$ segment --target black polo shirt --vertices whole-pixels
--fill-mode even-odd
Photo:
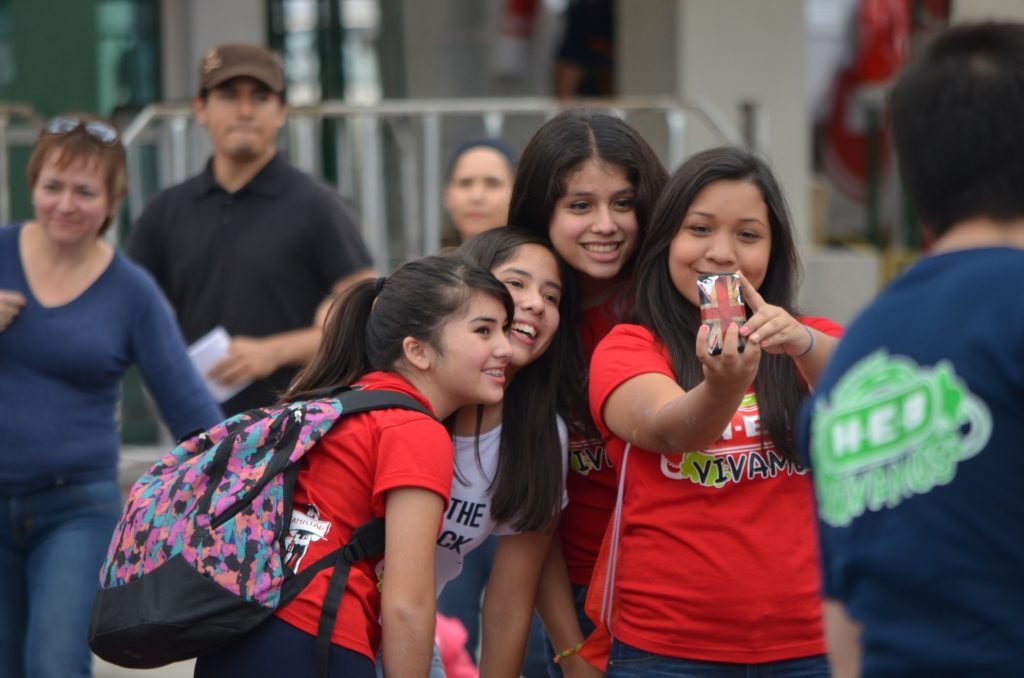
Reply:
[[[187,342],[191,343],[216,326],[223,325],[230,335],[261,337],[310,326],[317,307],[338,280],[373,265],[351,211],[334,190],[293,167],[278,153],[249,183],[234,193],[228,193],[214,181],[211,159],[202,173],[155,196],[135,224],[127,253],[155,276],[173,306]],[[226,414],[273,402],[297,370],[285,367],[224,403]]]

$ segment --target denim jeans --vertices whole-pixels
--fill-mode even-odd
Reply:
[[[120,514],[122,500],[116,480],[57,485],[26,495],[0,495],[0,668],[0,676],[72,678],[91,675],[91,655],[86,641],[92,602],[99,583],[99,571]]]
[[[830,674],[825,654],[756,664],[742,664],[692,660],[653,654],[613,639],[605,678],[800,678],[828,678]]]
[[[481,545],[465,556],[462,571],[452,580],[448,582],[437,601],[437,609],[443,615],[456,618],[461,621],[468,634],[466,646],[467,652],[477,662],[480,636],[481,599],[490,573],[497,546],[498,537],[491,535]]]
[[[479,654],[482,596],[490,575],[499,537],[492,535],[465,557],[462,571],[452,580],[448,582],[437,601],[438,611],[445,616],[457,618],[462,622],[468,633],[466,648],[471,658],[479,664]],[[543,678],[549,657],[544,646],[545,635],[538,616],[534,613],[531,624],[522,674],[524,678]],[[433,672],[429,678],[436,678]]]
[[[585,604],[589,586],[572,584],[571,587],[578,620],[584,639],[596,628],[585,612]],[[554,649],[549,637],[545,635],[545,643],[547,663],[547,667],[549,678],[562,678],[563,674],[559,666],[552,661],[556,653],[565,648]]]

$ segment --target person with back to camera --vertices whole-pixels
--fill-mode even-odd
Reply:
[[[897,79],[890,96],[890,118],[899,169],[910,200],[926,230],[935,238],[930,253],[901,274],[855,319],[818,382],[818,390],[803,412],[801,441],[810,458],[817,497],[823,566],[826,633],[835,676],[1020,676],[1024,662],[1024,540],[1020,539],[1024,516],[1024,413],[1021,405],[1024,392],[1024,298],[1019,294],[1024,263],[1024,126],[1024,24],[994,23],[958,26],[937,37]]]
[[[435,543],[453,480],[453,442],[443,424],[421,412],[393,409],[351,414],[337,423],[305,457],[293,495],[298,524],[307,525],[314,514],[327,538],[308,541],[300,563],[313,563],[349,540],[353,530],[374,516],[386,518],[385,554],[353,565],[345,589],[330,646],[330,675],[355,678],[376,676],[374,660],[380,647],[386,676],[426,676],[431,662],[435,619]],[[508,292],[488,271],[459,256],[432,256],[406,264],[387,279],[360,281],[331,309],[318,353],[290,385],[286,400],[308,400],[338,385],[356,385],[369,390],[393,390],[414,397],[442,420],[469,404],[496,405],[503,397],[511,351],[506,333],[514,311]],[[299,596],[241,640],[196,661],[196,676],[312,676],[320,612],[331,571],[320,571]],[[294,521],[291,534],[299,535]]]
[[[315,322],[318,307],[356,281],[373,275],[369,256],[351,212],[335,191],[291,166],[276,148],[275,138],[286,121],[285,74],[277,57],[259,45],[227,44],[208,50],[200,65],[200,91],[192,102],[196,118],[207,130],[214,151],[203,172],[179,185],[166,189],[153,198],[135,224],[127,252],[153,274],[169,298],[187,341],[192,343],[220,325],[232,336],[228,354],[211,368],[208,377],[226,386],[253,383],[223,404],[227,414],[272,403],[300,367],[313,356],[322,332],[322,323]]]
[[[192,366],[171,311],[150,275],[115,251],[103,238],[127,190],[125,154],[117,129],[105,119],[83,114],[65,114],[50,120],[35,145],[27,165],[35,218],[0,230],[0,299],[15,300],[0,317],[0,492],[0,676],[91,676],[87,629],[100,566],[123,503],[117,481],[119,448],[118,407],[122,377],[136,363],[170,430],[176,437],[217,423],[222,416]]]
[[[841,328],[827,319],[796,316],[795,307],[799,266],[786,204],[774,175],[763,161],[744,151],[724,146],[695,154],[674,173],[656,207],[637,260],[634,324],[619,324],[598,345],[591,360],[590,393],[593,420],[608,438],[608,455],[620,474],[620,511],[606,536],[613,561],[605,570],[613,573],[609,626],[613,638],[606,676],[719,675],[827,676],[810,480],[797,460],[792,429],[802,399],[826,363]],[[702,319],[697,277],[706,274],[737,274],[740,291],[752,314],[742,326],[729,322],[720,354],[710,355],[711,332]],[[595,576],[591,592],[604,584]]]
[[[500,140],[492,139],[479,139],[466,142],[457,148],[449,165],[446,184],[443,193],[443,203],[457,234],[459,242],[463,242],[480,233],[506,224],[515,166],[515,154],[512,148]]]
[[[624,310],[622,292],[633,273],[636,253],[667,174],[657,156],[636,130],[615,116],[582,110],[564,111],[541,127],[524,149],[513,188],[508,221],[547,236],[573,273],[564,286],[578,296],[578,303],[564,308],[562,323],[577,330],[563,347],[561,388],[566,388],[573,415],[570,422],[570,463],[566,486],[570,501],[562,515],[558,536],[551,548],[538,593],[537,606],[553,645],[550,653],[562,655],[557,666],[549,664],[551,675],[593,676],[595,670],[574,652],[593,627],[583,610],[588,584],[615,499],[615,475],[606,458],[604,440],[591,421],[587,402],[586,365],[595,345],[622,317]]]

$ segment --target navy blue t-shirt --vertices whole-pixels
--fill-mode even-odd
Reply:
[[[864,624],[862,666],[864,676],[913,675],[1024,676],[1024,293],[1024,251],[1005,247],[944,253],[921,260],[889,286],[847,330],[802,417],[800,442],[812,465],[820,522],[825,597],[842,601],[851,617]]]

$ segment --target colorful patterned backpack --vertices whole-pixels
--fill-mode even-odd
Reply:
[[[93,606],[88,642],[94,653],[109,662],[131,668],[151,668],[208,653],[247,633],[291,600],[323,569],[335,567],[321,613],[316,645],[318,673],[325,673],[331,635],[351,564],[384,551],[384,520],[374,519],[355,530],[350,541],[294,575],[284,562],[285,540],[292,516],[292,493],[302,458],[343,415],[396,407],[434,415],[413,398],[397,392],[341,389],[322,399],[297,402],[238,414],[181,442],[133,485],[100,573],[100,587]]]

